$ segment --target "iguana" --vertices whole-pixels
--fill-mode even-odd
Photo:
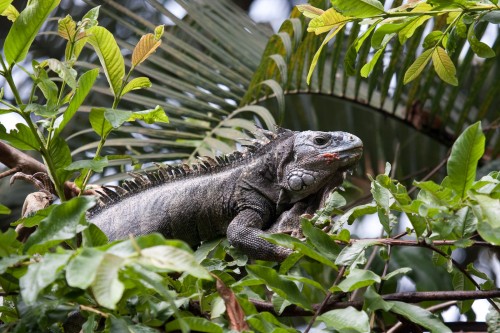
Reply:
[[[299,215],[313,212],[320,207],[329,192],[342,183],[346,172],[354,166],[362,154],[362,142],[358,137],[346,132],[295,131],[278,129],[277,133],[263,131],[266,142],[250,146],[245,153],[238,152],[215,159],[202,158],[200,163],[189,166],[185,164],[175,167],[161,165],[156,172],[149,172],[144,175],[132,174],[134,179],[125,181],[121,187],[102,187],[99,205],[89,212],[89,220],[103,230],[111,240],[127,238],[129,234],[138,235],[158,232],[169,238],[182,239],[194,247],[204,241],[226,235],[230,244],[241,250],[251,258],[267,260],[283,261],[292,251],[272,244],[258,236],[267,232],[285,232],[295,234],[300,232]]]

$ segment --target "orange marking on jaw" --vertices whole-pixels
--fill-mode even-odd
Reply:
[[[321,155],[329,162],[334,162],[332,161],[338,160],[340,159],[340,155],[337,153],[325,153]]]

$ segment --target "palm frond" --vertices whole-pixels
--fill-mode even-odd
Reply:
[[[143,11],[139,14],[116,1],[107,1],[101,7],[101,17],[110,18],[122,29],[126,31],[125,38],[116,38],[123,54],[130,53],[141,35],[151,32],[155,26],[169,21],[174,23],[166,27],[162,45],[148,60],[137,67],[133,76],[148,76],[154,85],[151,89],[125,95],[120,107],[137,110],[153,108],[157,105],[163,107],[170,119],[170,123],[161,125],[131,124],[112,133],[105,146],[108,154],[128,154],[138,160],[145,161],[192,158],[198,154],[212,155],[217,151],[225,153],[234,150],[235,142],[247,138],[256,123],[268,128],[274,128],[274,118],[266,108],[254,106],[248,107],[238,107],[250,83],[251,78],[260,61],[261,54],[272,31],[268,27],[255,24],[245,12],[230,1],[175,1],[187,12],[183,18],[178,18],[164,6],[168,1],[149,0],[143,9],[154,12],[145,20]],[[93,90],[92,100],[86,101],[87,105],[100,105],[109,107],[112,96],[103,79]],[[88,51],[78,65],[84,68],[92,68],[99,64],[94,53]],[[78,146],[73,154],[92,154],[96,147],[98,138],[94,137],[94,142]],[[84,136],[88,137],[90,131],[80,131],[69,138],[75,146]],[[88,111],[91,107],[85,106],[79,111]],[[98,4],[88,1],[92,7]],[[126,59],[126,67],[131,65]]]
[[[494,80],[499,70],[499,57],[484,59],[476,57],[466,43],[459,44],[453,55],[457,68],[459,84],[456,88],[440,80],[429,67],[420,78],[407,85],[403,85],[403,76],[407,68],[422,51],[423,33],[425,29],[437,29],[442,22],[434,18],[427,21],[427,25],[419,28],[411,39],[403,46],[397,40],[391,42],[368,78],[363,78],[360,74],[360,68],[373,57],[375,51],[369,43],[364,43],[357,55],[356,74],[351,76],[346,75],[344,62],[349,47],[361,31],[366,31],[367,27],[351,23],[327,46],[320,57],[309,86],[305,81],[313,57],[325,37],[306,32],[307,20],[295,8],[289,20],[282,25],[278,34],[270,38],[260,65],[255,73],[247,92],[239,105],[246,105],[276,97],[276,91],[265,87],[260,83],[272,81],[279,82],[282,87],[284,95],[307,94],[330,96],[364,106],[402,122],[449,146],[464,128],[474,122],[482,119],[484,127],[499,120],[500,114],[495,106],[500,102],[498,92],[500,84]],[[496,156],[500,151],[500,142],[498,134],[489,133],[488,140],[491,156]],[[496,26],[496,33],[493,48],[498,55],[500,51],[500,35]],[[476,28],[476,33],[479,39],[486,32],[486,23],[481,23]],[[324,7],[324,1],[309,1],[316,7]]]

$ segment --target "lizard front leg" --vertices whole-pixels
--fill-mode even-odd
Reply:
[[[245,209],[238,214],[230,223],[227,230],[227,237],[230,244],[235,247],[241,250],[251,258],[256,259],[275,261],[284,261],[293,251],[289,249],[272,244],[258,236],[265,233],[262,229],[265,224],[264,221],[263,216],[253,209]]]

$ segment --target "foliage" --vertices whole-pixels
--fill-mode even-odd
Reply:
[[[9,132],[0,125],[0,138],[20,149],[38,151],[43,158],[55,189],[62,201],[16,223],[39,227],[24,243],[18,242],[13,228],[0,234],[0,328],[13,332],[70,331],[75,320],[83,319],[83,332],[124,332],[189,331],[218,332],[249,329],[258,332],[294,332],[294,324],[282,318],[293,308],[302,316],[319,315],[316,319],[329,329],[341,332],[370,332],[381,321],[390,326],[402,317],[433,332],[450,332],[449,328],[429,310],[387,296],[402,275],[413,278],[418,286],[426,286],[414,272],[423,268],[396,264],[396,270],[388,265],[396,261],[395,248],[406,245],[418,246],[433,253],[426,263],[429,269],[442,270],[444,281],[450,282],[456,291],[491,290],[496,287],[489,277],[471,264],[464,268],[452,258],[453,250],[500,244],[500,173],[496,170],[476,181],[477,162],[485,152],[485,138],[479,122],[468,127],[454,143],[447,165],[447,177],[439,184],[432,181],[414,182],[419,191],[414,199],[402,184],[390,177],[391,165],[387,164],[385,173],[370,179],[373,202],[343,211],[346,200],[337,192],[333,193],[322,210],[302,220],[303,241],[284,234],[269,234],[264,237],[271,242],[293,249],[295,253],[281,264],[259,261],[249,264],[247,258],[234,250],[223,240],[206,241],[194,253],[185,243],[155,234],[108,243],[106,236],[94,225],[88,223],[84,214],[94,203],[93,197],[81,196],[65,200],[63,184],[78,170],[82,174],[74,181],[84,190],[92,172],[100,172],[114,156],[100,156],[108,135],[126,122],[138,120],[148,123],[169,121],[161,107],[143,111],[119,110],[118,105],[125,94],[151,86],[146,77],[130,78],[132,71],[159,47],[163,28],[142,37],[134,50],[128,72],[112,33],[97,25],[98,8],[94,8],[78,22],[67,16],[59,21],[59,35],[68,41],[64,61],[49,59],[39,63],[34,61],[30,77],[34,84],[27,102],[22,100],[12,79],[12,69],[24,58],[35,35],[57,2],[33,1],[16,19],[5,46],[1,72],[16,96],[15,105],[1,99],[7,110],[22,116],[26,123]],[[111,108],[93,107],[89,116],[91,128],[101,138],[93,159],[73,162],[67,144],[60,135],[88,95],[98,75],[97,68],[78,75],[74,65],[85,43],[89,43],[98,55],[113,98]],[[331,12],[316,22],[316,29],[331,29],[328,19],[337,22],[345,17],[356,16],[361,19],[385,13],[377,1],[366,0],[350,5],[343,4],[344,14]],[[384,232],[384,237],[375,239],[355,239],[346,225],[374,213]],[[395,233],[398,215],[408,216],[411,225],[406,232],[410,239],[403,241]],[[443,59],[442,50],[435,44],[430,56],[435,63]],[[462,313],[471,314],[471,299],[462,299],[459,306]],[[320,17],[325,14],[308,7],[310,16]],[[497,316],[493,310],[488,318],[493,325]],[[0,205],[0,213],[9,213],[7,208]],[[39,116],[41,121],[34,123],[32,114]],[[315,226],[330,228],[328,234]],[[479,285],[472,276],[480,277],[483,282]],[[379,267],[367,258],[373,255]],[[363,301],[343,302],[360,297]],[[278,88],[270,80],[267,86]],[[477,232],[486,242],[477,240]]]
[[[119,127],[126,121],[143,120],[148,123],[157,122],[168,122],[168,118],[160,106],[152,110],[138,111],[129,111],[117,110],[118,104],[126,93],[138,89],[147,88],[151,85],[147,77],[139,77],[129,80],[133,70],[160,46],[163,26],[156,27],[154,34],[146,34],[135,47],[129,71],[125,74],[124,60],[115,39],[109,31],[97,25],[99,7],[92,9],[77,24],[69,15],[58,21],[58,35],[67,40],[65,60],[49,59],[40,62],[32,61],[33,73],[28,73],[32,81],[32,89],[27,101],[23,101],[13,81],[12,69],[25,58],[30,46],[43,23],[59,1],[33,1],[20,13],[19,18],[15,20],[4,44],[5,58],[1,57],[2,70],[0,75],[4,76],[15,96],[15,106],[0,98],[0,103],[8,107],[3,113],[18,113],[26,122],[17,124],[17,129],[9,132],[0,123],[0,137],[18,149],[38,151],[44,160],[51,180],[60,199],[65,201],[64,182],[72,177],[73,171],[80,171],[81,175],[76,181],[78,186],[84,189],[97,162],[101,162],[96,170],[102,170],[108,159],[102,159],[101,151],[110,132]],[[114,97],[111,108],[93,108],[90,113],[90,122],[93,130],[101,137],[93,159],[72,164],[72,159],[68,145],[60,136],[61,132],[75,114],[91,90],[99,72],[97,68],[89,70],[79,76],[73,67],[86,43],[90,44],[98,55],[104,72]],[[45,104],[36,103],[39,98],[38,92],[44,97]],[[41,118],[35,124],[32,114]],[[49,76],[51,71],[58,76]],[[57,85],[59,79],[62,83]]]
[[[496,24],[499,11],[496,1],[487,2],[481,1],[465,1],[461,0],[451,1],[417,1],[405,3],[386,12],[381,2],[376,1],[358,0],[349,2],[345,1],[332,0],[332,8],[325,11],[310,5],[299,5],[298,9],[307,17],[311,19],[307,30],[317,35],[328,32],[327,36],[312,61],[307,78],[309,83],[321,52],[322,47],[350,22],[358,22],[362,24],[370,24],[369,28],[353,41],[344,60],[348,74],[353,74],[352,69],[355,65],[358,51],[371,34],[371,45],[376,51],[372,59],[361,68],[361,74],[364,78],[369,76],[391,39],[397,36],[400,44],[404,44],[408,39],[412,37],[416,30],[432,17],[445,16],[447,25],[443,26],[444,31],[436,30],[429,32],[424,38],[422,54],[409,66],[404,75],[405,84],[417,78],[432,58],[435,71],[442,80],[452,85],[457,85],[456,70],[449,54],[454,52],[459,38],[467,38],[473,52],[483,58],[495,57],[495,53],[489,46],[478,39],[475,33],[475,26],[481,21],[490,22]]]

